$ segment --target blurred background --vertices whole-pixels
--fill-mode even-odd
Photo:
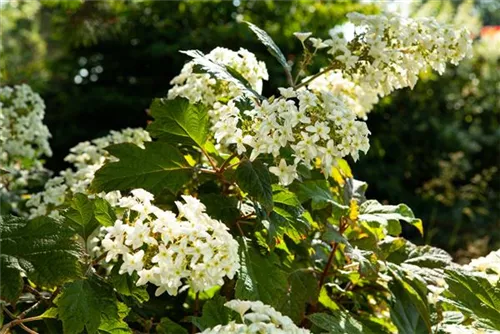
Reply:
[[[264,89],[268,96],[285,83],[281,68],[241,21],[247,19],[269,32],[292,64],[301,52],[300,43],[292,36],[295,31],[310,31],[317,36],[327,39],[329,30],[345,23],[345,14],[352,11],[367,13],[398,10],[402,15],[435,17],[442,22],[468,26],[474,38],[474,57],[455,67],[449,67],[442,77],[426,72],[414,89],[401,90],[382,100],[369,116],[368,125],[372,133],[370,152],[353,165],[355,177],[369,183],[368,196],[389,203],[407,203],[424,222],[427,232],[424,238],[413,236],[415,243],[427,243],[447,249],[460,263],[500,247],[500,126],[500,0],[473,1],[289,1],[86,1],[76,0],[68,1],[0,0],[0,84],[5,85],[28,83],[46,102],[46,122],[52,134],[51,145],[55,154],[46,161],[46,167],[56,172],[67,167],[63,159],[70,148],[80,142],[106,135],[110,130],[145,126],[148,118],[146,112],[152,98],[165,96],[170,87],[169,83],[187,60],[178,50],[195,49],[207,52],[218,46],[234,49],[246,48],[266,62],[271,79]],[[318,59],[318,68],[326,60]]]

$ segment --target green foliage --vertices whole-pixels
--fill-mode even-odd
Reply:
[[[235,178],[240,188],[250,196],[259,202],[269,212],[273,209],[273,197],[270,174],[267,167],[259,160],[251,161],[245,160],[240,163],[237,168],[235,174]]]
[[[262,222],[268,231],[268,243],[272,245],[276,242],[283,242],[283,238],[285,234],[296,243],[305,238],[310,227],[310,223],[304,215],[305,211],[295,194],[279,186],[273,185],[273,199],[274,207],[272,212]]]
[[[306,312],[307,304],[314,304],[318,296],[318,287],[317,280],[311,272],[298,270],[290,273],[287,278],[288,284],[286,293],[279,302],[281,306],[277,309],[284,314],[288,315],[294,322],[299,323],[304,319]]]
[[[238,278],[235,289],[235,297],[239,299],[248,300],[259,300],[266,304],[279,308],[280,306],[280,298],[286,294],[288,284],[286,272],[279,268],[279,260],[276,254],[261,255],[252,247],[248,247],[244,244],[240,253],[241,267],[238,273]]]
[[[500,289],[498,285],[494,286],[485,278],[472,275],[468,273],[456,270],[447,270],[445,278],[446,282],[449,286],[450,297],[445,301],[455,306],[461,311],[470,316],[475,320],[479,326],[492,330],[500,330]]]
[[[359,213],[360,213],[358,218],[360,221],[373,222],[377,223],[384,227],[390,235],[399,235],[401,232],[401,228],[398,221],[402,220],[411,224],[417,228],[423,236],[423,228],[422,221],[414,216],[414,214],[408,206],[404,204],[400,204],[396,206],[390,205],[381,205],[377,200],[369,200],[360,204]]]
[[[254,32],[257,37],[267,48],[269,52],[273,57],[277,59],[280,64],[288,74],[291,72],[291,68],[282,52],[270,36],[263,30],[250,22],[246,22],[251,30]]]
[[[149,300],[149,295],[147,291],[145,286],[136,286],[135,282],[137,281],[137,275],[122,275],[118,273],[119,269],[119,265],[115,265],[112,270],[110,274],[110,281],[113,287],[119,294],[129,297],[133,297],[138,303],[143,303]]]
[[[192,169],[178,149],[169,144],[161,142],[145,143],[144,150],[135,145],[127,143],[109,146],[107,149],[109,153],[119,159],[119,161],[108,163],[97,172],[91,186],[94,191],[130,190],[136,188],[142,188],[156,194],[158,194],[165,190],[175,193],[188,181],[192,173]]]
[[[95,218],[94,213],[95,207],[92,201],[87,198],[87,196],[81,193],[76,193],[70,203],[70,206],[64,215],[67,220],[68,225],[72,227],[85,241],[99,225],[99,221]]]
[[[375,334],[368,327],[345,312],[340,311],[336,311],[331,314],[321,313],[316,313],[309,316],[308,318],[314,325],[330,334],[348,333],[359,334]]]
[[[182,142],[193,143],[203,149],[207,139],[209,131],[209,122],[207,108],[201,104],[195,105],[190,104],[188,100],[184,99],[167,100],[165,99],[155,99],[151,105],[150,109],[151,115],[156,120],[147,127],[152,136],[170,143]]]
[[[235,84],[239,88],[252,94],[257,98],[262,99],[262,96],[253,89],[246,79],[243,78],[241,74],[240,74],[229,66],[213,61],[207,58],[204,54],[197,50],[191,50],[189,51],[180,51],[183,53],[193,58],[194,65],[197,65],[202,72],[208,73],[217,79]]]
[[[21,274],[25,275],[28,279],[37,285],[47,287],[52,287],[60,285],[69,280],[77,278],[81,273],[81,264],[79,260],[81,253],[81,246],[74,237],[75,233],[72,229],[59,222],[47,217],[30,220],[8,216],[0,216],[0,240],[2,251],[0,258],[1,268],[2,298],[12,302],[16,301],[22,290],[22,283]],[[54,270],[52,266],[56,262],[58,270]]]
[[[204,303],[201,317],[194,317],[191,319],[192,323],[196,325],[198,329],[202,331],[208,328],[214,327],[220,324],[224,325],[228,323],[231,319],[230,310],[223,305],[226,301],[224,297],[217,295],[211,299]]]
[[[162,317],[160,322],[156,327],[156,332],[160,334],[188,334],[188,331],[183,327],[166,317]]]
[[[56,298],[55,303],[57,305],[58,315],[63,324],[64,333],[80,333],[85,330],[88,334],[97,333],[132,333],[123,319],[128,314],[128,308],[122,304],[118,303],[111,289],[100,282],[94,277],[89,279],[77,280],[64,286],[61,295]]]
[[[94,216],[97,221],[103,226],[109,226],[113,225],[116,220],[116,215],[113,209],[109,203],[105,200],[101,198],[96,198],[93,200],[94,206]]]
[[[431,328],[430,311],[426,295],[426,288],[416,279],[412,279],[408,277],[397,267],[391,265],[391,273],[395,280],[391,282],[390,289],[395,298],[391,306],[391,318],[398,329],[399,333],[431,333]]]

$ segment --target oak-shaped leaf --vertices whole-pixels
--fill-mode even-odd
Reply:
[[[10,302],[15,302],[22,291],[22,284],[21,273],[35,284],[46,287],[52,287],[60,285],[81,275],[81,264],[79,260],[82,254],[82,246],[78,243],[74,230],[61,222],[48,217],[42,217],[31,220],[10,216],[0,216],[0,242],[1,246],[0,263],[1,298]]]
[[[144,149],[130,143],[125,143],[108,146],[106,149],[110,154],[119,159],[119,161],[109,162],[97,171],[94,179],[91,185],[91,190],[98,192],[104,191],[107,192],[115,190],[126,191],[138,188],[144,189],[154,194],[159,194],[165,190],[175,193],[190,179],[192,172],[192,168],[188,163],[181,152],[176,147],[164,142],[147,142]]]

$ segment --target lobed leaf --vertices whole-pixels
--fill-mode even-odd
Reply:
[[[475,276],[471,273],[465,271],[449,269],[445,271],[445,280],[449,287],[448,291],[453,295],[453,299],[446,299],[447,302],[455,306],[464,313],[469,315],[477,321],[479,325],[483,326],[489,329],[500,331],[500,286],[493,286],[486,278]]]
[[[192,317],[191,320],[201,331],[205,330],[205,329],[214,327],[218,325],[224,325],[228,324],[231,318],[230,310],[224,306],[226,299],[220,295],[216,295],[211,299],[205,302],[203,306],[202,313],[201,317]]]
[[[235,173],[235,177],[239,187],[251,197],[256,199],[269,213],[273,207],[273,194],[271,184],[271,178],[268,169],[260,160],[250,161],[246,160],[239,164]]]
[[[52,287],[62,284],[81,275],[81,264],[79,260],[82,254],[82,248],[75,238],[75,232],[68,226],[48,217],[42,217],[31,220],[10,216],[0,216],[0,236],[1,252],[0,256],[1,270],[1,295],[3,299],[13,302],[17,300],[22,289],[21,273],[37,285]]]
[[[182,154],[177,148],[169,144],[162,142],[147,142],[144,149],[130,143],[124,143],[110,146],[106,148],[109,153],[120,160],[116,162],[109,162],[96,172],[95,177],[91,185],[91,189],[95,192],[99,192],[103,191],[107,192],[115,190],[126,191],[137,188],[142,188],[149,191],[154,194],[159,194],[166,189],[175,194],[190,179],[192,170]]]
[[[255,249],[244,246],[241,247],[240,256],[241,265],[238,274],[235,291],[235,296],[237,299],[250,300],[259,300],[266,304],[270,305],[276,308],[280,308],[280,300],[287,292],[288,281],[286,273],[279,268],[279,260],[274,253],[267,256],[260,255]]]
[[[75,281],[64,286],[62,292],[54,301],[57,306],[58,317],[62,321],[64,333],[81,333],[85,331],[90,334],[97,333],[132,333],[123,319],[128,314],[128,307],[117,301],[111,289],[94,278]]]
[[[86,240],[93,232],[99,225],[99,223],[95,218],[94,213],[95,207],[93,202],[89,200],[87,196],[81,193],[76,193],[73,197],[70,202],[69,207],[64,213],[64,217],[66,218],[66,223],[74,228],[76,232]]]
[[[423,236],[423,225],[421,220],[415,217],[411,209],[406,204],[392,205],[383,205],[375,200],[367,200],[360,205],[359,210],[360,213],[358,217],[360,221],[375,222],[386,228],[388,234],[396,236],[401,233],[401,229],[399,225],[399,221],[404,221],[416,227]]]
[[[170,143],[185,143],[194,144],[201,148],[205,146],[209,132],[210,122],[208,114],[208,108],[201,104],[191,104],[187,99],[179,98],[172,100],[158,98],[153,100],[150,109],[151,115],[155,120],[147,126],[147,131],[154,137]]]

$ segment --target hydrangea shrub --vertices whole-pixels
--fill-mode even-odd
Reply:
[[[354,179],[345,156],[356,160],[369,149],[369,132],[365,120],[372,105],[395,89],[414,85],[420,71],[430,67],[441,73],[448,61],[455,64],[467,55],[471,46],[466,30],[437,24],[434,20],[352,14],[348,17],[357,26],[354,38],[348,41],[338,34],[324,41],[304,31],[295,34],[305,51],[295,70],[266,32],[249,23],[249,27],[283,67],[289,87],[277,87],[276,96],[262,97],[262,84],[268,77],[266,66],[247,50],[232,51],[218,47],[206,55],[196,50],[184,51],[191,59],[172,82],[173,86],[167,97],[153,100],[150,110],[153,120],[145,130],[128,130],[76,146],[67,158],[75,167],[48,181],[43,192],[32,195],[28,203],[30,218],[2,216],[0,226],[2,246],[0,292],[4,314],[2,333],[20,329],[30,332],[99,333],[458,333],[492,332],[500,330],[500,289],[498,285],[498,253],[464,266],[456,265],[445,251],[429,246],[417,246],[401,237],[403,221],[424,233],[422,223],[405,204],[385,205],[364,195],[368,184]],[[331,55],[331,64],[317,73],[308,73],[318,51]]]

